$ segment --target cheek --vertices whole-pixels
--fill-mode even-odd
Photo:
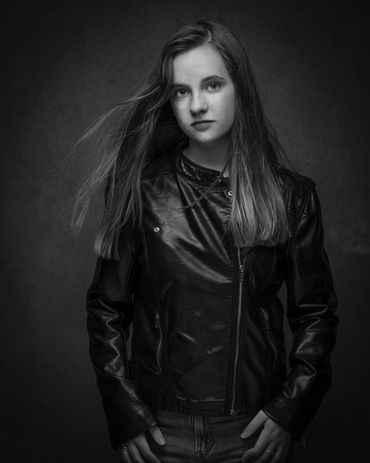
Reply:
[[[225,122],[228,125],[233,123],[235,112],[235,103],[233,99],[231,98],[232,99],[228,99],[223,106],[223,111]]]
[[[177,103],[172,105],[172,110],[175,117],[180,123],[184,118],[184,110],[183,105]]]
[[[228,107],[227,109],[230,121],[232,122],[234,120],[235,112],[235,105],[236,107],[235,96],[233,92],[230,96],[228,103]]]

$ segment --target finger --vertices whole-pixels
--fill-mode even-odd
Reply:
[[[154,440],[160,445],[164,445],[166,442],[165,438],[160,429],[158,426],[155,426],[149,429],[149,430]]]
[[[128,450],[127,453],[123,454],[121,451],[119,454],[120,462],[123,463],[132,463],[132,461],[129,455]]]
[[[259,458],[256,459],[254,463],[267,463],[265,462],[271,463],[273,458],[275,458],[275,457],[277,450],[274,450],[270,445],[262,454]],[[269,451],[267,450],[271,450],[271,452]]]
[[[283,441],[279,443],[274,445],[270,444],[267,448],[264,453],[255,463],[263,463],[266,461],[270,463],[284,463],[288,453],[289,449],[289,443]],[[267,451],[268,449],[272,451],[272,453]]]
[[[277,449],[276,454],[273,459],[271,463],[284,463],[288,456],[290,447],[290,444],[286,444],[288,445],[282,446],[282,447]]]
[[[264,451],[252,449],[248,451],[243,455],[242,460],[243,462],[247,462],[260,463],[270,462],[272,458],[275,454],[275,452],[271,447],[267,447]],[[272,453],[270,451],[271,449]]]
[[[271,460],[271,462],[269,463],[284,463],[286,456],[286,454],[284,457],[284,447],[283,447],[276,449],[276,452]]]
[[[136,440],[136,444],[139,451],[144,460],[151,463],[161,463],[159,459],[155,456],[151,450],[146,437],[145,434],[144,435],[140,435]]]
[[[245,438],[249,437],[266,421],[268,417],[267,416],[261,409],[257,414],[250,422],[243,431],[240,436],[241,438]]]
[[[268,435],[265,430],[263,428],[254,446],[243,454],[243,460],[241,460],[246,462],[250,461],[254,461],[263,455],[263,452],[268,448],[272,448],[268,445],[272,443],[271,442]]]
[[[145,462],[141,456],[141,455],[135,443],[130,443],[132,444],[128,444],[129,451],[130,457],[135,463],[145,463]]]
[[[269,419],[269,416],[262,410],[260,410],[261,415],[265,417],[265,419]]]

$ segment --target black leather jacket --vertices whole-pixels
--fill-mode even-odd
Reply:
[[[90,341],[90,354],[94,366],[108,424],[111,441],[114,448],[155,425],[152,408],[201,415],[231,415],[262,411],[292,434],[295,441],[301,438],[331,383],[331,368],[329,356],[335,343],[338,317],[335,313],[337,302],[327,255],[323,247],[323,233],[320,204],[313,180],[277,165],[277,170],[293,236],[284,244],[272,247],[258,246],[240,249],[233,246],[231,235],[225,233],[231,207],[231,194],[228,178],[223,177],[199,204],[185,210],[180,208],[197,198],[220,172],[194,164],[178,149],[150,163],[145,170],[142,182],[144,204],[143,227],[135,234],[123,228],[118,242],[120,261],[98,258],[94,276],[87,293],[87,324]],[[289,359],[291,368],[288,374],[284,334],[284,307],[277,294],[285,281],[287,289],[286,313],[294,337]],[[131,358],[127,348],[132,321]]]

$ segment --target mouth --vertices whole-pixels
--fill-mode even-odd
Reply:
[[[212,120],[202,120],[200,121],[196,121],[191,124],[191,126],[195,126],[205,124],[211,123],[216,121]]]

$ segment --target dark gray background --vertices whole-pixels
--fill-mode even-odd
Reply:
[[[315,179],[322,203],[327,245],[340,302],[339,314],[341,319],[337,346],[333,355],[334,383],[323,404],[307,432],[307,448],[297,450],[298,462],[332,462],[363,461],[369,427],[369,270],[368,263],[370,250],[368,202],[369,188],[369,159],[365,128],[365,103],[369,82],[365,28],[369,21],[364,2],[300,1],[123,1],[49,1],[19,2],[2,10],[5,53],[2,63],[1,109],[2,113],[1,188],[2,192],[1,291],[1,455],[5,462],[114,462],[116,457],[111,451],[94,376],[88,357],[84,300],[95,262],[93,244],[102,202],[95,201],[80,239],[73,241],[68,226],[71,202],[91,153],[87,149],[62,178],[60,174],[62,165],[80,134],[99,114],[110,108],[121,97],[130,95],[149,70],[168,35],[185,23],[204,17],[224,23],[240,37],[250,56],[266,111],[297,170]]]

